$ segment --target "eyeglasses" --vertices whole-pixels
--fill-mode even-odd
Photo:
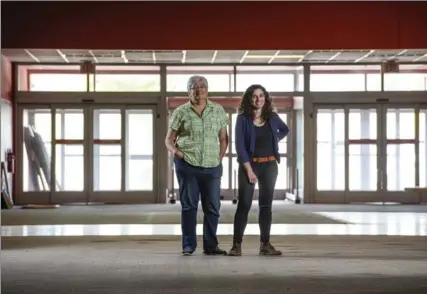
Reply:
[[[194,85],[190,87],[190,90],[202,89],[206,89],[207,88],[206,85]]]

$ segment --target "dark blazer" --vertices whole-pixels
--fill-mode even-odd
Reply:
[[[237,155],[237,159],[239,163],[243,163],[250,162],[253,156],[255,148],[255,128],[252,117],[241,114],[240,113],[237,117],[235,128],[235,144]],[[279,149],[278,146],[279,141],[286,137],[289,131],[288,127],[282,120],[277,113],[273,113],[272,117],[267,121],[273,134],[275,155],[277,162],[280,163]]]

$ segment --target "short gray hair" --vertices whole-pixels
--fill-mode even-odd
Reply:
[[[207,79],[203,76],[198,75],[194,75],[190,77],[187,83],[187,90],[190,91],[190,90],[194,84],[198,81],[200,81],[202,83],[208,88],[208,83]]]

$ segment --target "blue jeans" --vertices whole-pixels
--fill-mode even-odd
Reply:
[[[190,247],[194,251],[197,246],[196,233],[198,204],[200,195],[204,215],[203,230],[203,249],[206,250],[214,249],[218,246],[218,242],[216,234],[220,212],[220,189],[222,173],[222,164],[214,168],[203,168],[192,166],[182,159],[175,158],[175,168],[179,186],[180,200],[182,211],[181,216],[182,238],[182,249]]]

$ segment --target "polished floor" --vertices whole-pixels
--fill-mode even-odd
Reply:
[[[271,235],[377,235],[400,236],[427,236],[427,212],[389,212],[319,211],[314,211],[302,216],[298,219],[300,223],[295,223],[293,219],[288,219],[294,223],[273,223],[271,230]],[[1,229],[1,237],[36,236],[148,236],[181,235],[181,227],[179,223],[173,223],[165,224],[161,222],[141,223],[121,223],[84,224],[77,223],[65,224],[13,225],[3,225]],[[218,229],[218,235],[232,235],[234,226],[230,223],[220,223]],[[246,235],[259,235],[258,223],[249,223],[246,230]],[[330,219],[330,223],[312,223],[313,215]],[[202,226],[198,224],[197,231],[198,235],[202,234]],[[278,211],[274,214],[285,214],[290,212]],[[43,210],[38,212],[43,215]],[[174,212],[178,215],[179,211]]]

